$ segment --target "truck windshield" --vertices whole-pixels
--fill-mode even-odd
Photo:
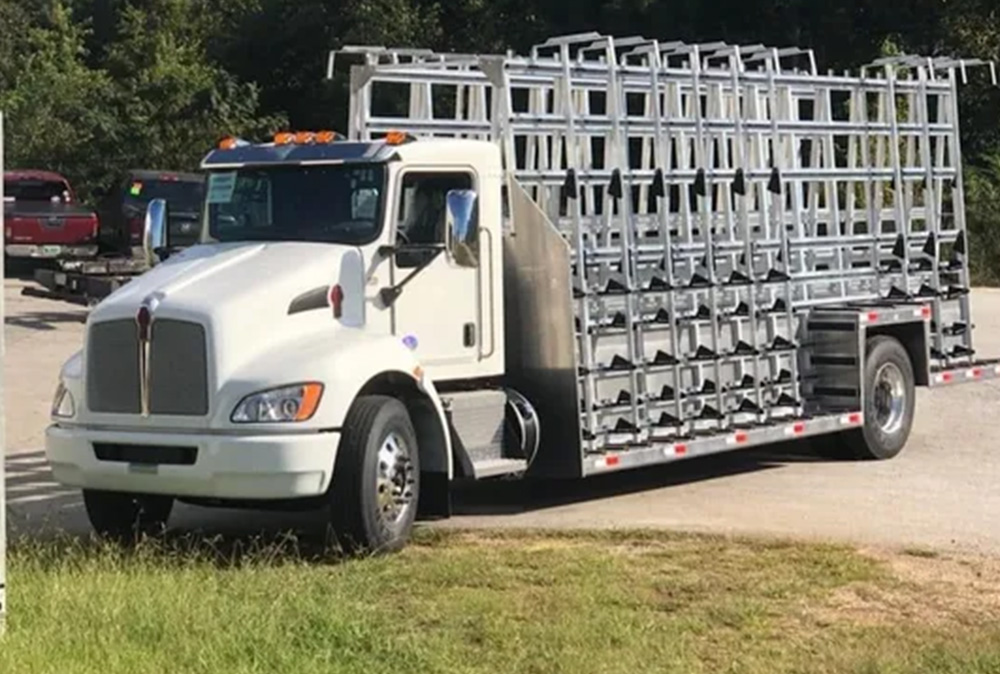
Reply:
[[[124,205],[125,209],[140,213],[144,213],[149,202],[154,199],[165,199],[168,203],[172,213],[180,212],[199,213],[204,199],[204,187],[202,183],[189,180],[146,180],[138,179],[129,181],[126,190]]]
[[[359,245],[373,241],[380,233],[386,171],[382,165],[363,165],[256,167],[209,174],[206,200],[207,240],[221,242],[250,241],[309,241]]]

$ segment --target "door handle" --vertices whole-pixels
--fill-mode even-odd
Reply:
[[[475,324],[470,322],[471,323],[465,323],[463,327],[463,342],[465,347],[474,347],[476,343],[476,335]]]

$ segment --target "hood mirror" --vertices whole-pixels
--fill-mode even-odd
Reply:
[[[148,266],[152,267],[167,258],[168,206],[165,199],[155,199],[150,201],[146,211],[143,235],[143,248],[144,258]]]

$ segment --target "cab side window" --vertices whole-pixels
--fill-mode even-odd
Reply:
[[[413,172],[403,176],[397,212],[396,230],[397,234],[397,245],[404,251],[407,246],[452,245],[448,232],[448,192],[461,191],[471,193],[474,188],[472,175],[464,172]],[[415,250],[397,257],[399,267],[417,267],[431,252]],[[474,262],[470,265],[468,253],[455,260],[463,266],[476,266]],[[471,243],[467,237],[462,243],[463,250]]]

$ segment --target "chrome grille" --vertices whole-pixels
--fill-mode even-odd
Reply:
[[[202,416],[208,413],[207,361],[205,331],[200,324],[161,318],[153,321],[150,348],[150,413],[162,415]],[[126,319],[97,323],[90,328],[87,358],[87,398],[90,411],[104,413],[137,414],[141,412],[138,332],[136,322]]]

